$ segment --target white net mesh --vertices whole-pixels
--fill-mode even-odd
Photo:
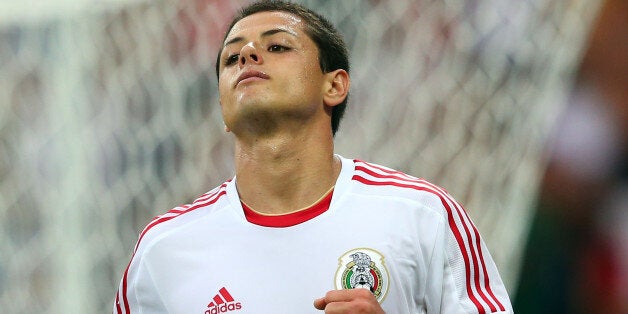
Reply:
[[[38,6],[4,2],[0,5],[0,218],[0,307],[3,313],[100,313],[110,311],[115,290],[141,228],[155,215],[190,200],[232,176],[232,139],[223,132],[213,69],[215,55],[226,25],[236,8],[249,1],[214,1],[210,0],[100,1],[98,6],[50,0]],[[542,164],[540,149],[548,127],[557,112],[599,3],[588,0],[455,0],[337,1],[311,0],[304,3],[329,17],[346,36],[352,55],[352,92],[347,115],[337,136],[337,153],[384,164],[428,179],[447,188],[467,208],[487,242],[509,288],[515,286],[521,245],[528,224],[529,210]]]

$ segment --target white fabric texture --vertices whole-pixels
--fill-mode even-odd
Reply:
[[[314,218],[286,227],[267,227],[250,223],[245,217],[236,188],[236,178],[227,182],[202,196],[192,204],[176,208],[154,219],[142,232],[129,266],[122,279],[114,307],[114,313],[258,313],[322,313],[313,307],[313,300],[338,287],[337,282],[351,282],[361,271],[379,291],[378,299],[386,313],[513,313],[507,293],[490,254],[463,208],[442,189],[427,182],[381,166],[341,157],[342,169],[334,189],[329,209]],[[366,258],[368,263],[360,264],[359,256]],[[349,257],[349,251],[364,253]],[[344,263],[354,257],[355,263]]]

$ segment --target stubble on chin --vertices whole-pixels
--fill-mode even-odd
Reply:
[[[239,107],[227,125],[236,136],[248,134],[259,136],[269,135],[277,129],[278,123],[277,118],[278,120],[276,109],[270,108],[266,103],[250,101],[249,102],[239,104]]]

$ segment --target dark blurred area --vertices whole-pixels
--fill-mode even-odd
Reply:
[[[628,312],[628,0],[607,0],[601,9],[595,26],[590,35],[587,51],[583,58],[574,87],[565,110],[557,122],[547,145],[548,167],[542,181],[534,219],[529,236],[518,288],[514,300],[515,313],[602,313],[609,314]]]

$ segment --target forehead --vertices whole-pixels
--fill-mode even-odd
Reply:
[[[267,11],[265,12],[259,12],[248,16],[240,20],[232,27],[227,36],[225,42],[227,42],[234,37],[249,36],[258,34],[270,29],[283,29],[298,34],[302,33],[303,27],[303,19],[291,13],[280,11]]]

